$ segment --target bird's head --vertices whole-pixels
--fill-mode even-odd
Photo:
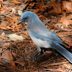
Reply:
[[[23,13],[20,18],[20,22],[29,22],[27,21],[31,20],[35,19],[37,15],[34,13],[30,11],[27,11]]]

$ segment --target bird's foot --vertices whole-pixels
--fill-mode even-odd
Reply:
[[[32,61],[40,61],[40,59],[41,59],[43,55],[39,52],[40,53],[35,54],[32,59],[34,60]]]

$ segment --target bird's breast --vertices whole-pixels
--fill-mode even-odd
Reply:
[[[51,47],[49,41],[42,40],[38,38],[37,38],[33,35],[32,34],[30,31],[29,34],[34,43],[35,44],[40,47],[50,48]]]

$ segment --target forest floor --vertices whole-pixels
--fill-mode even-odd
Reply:
[[[36,47],[30,38],[27,32],[27,26],[22,24],[18,24],[18,21],[22,12],[29,10],[30,11],[35,12],[44,23],[49,30],[56,32],[59,37],[68,45],[67,48],[68,50],[72,52],[72,2],[71,0],[67,1],[63,0],[45,0],[38,0],[40,1],[34,0],[0,0],[0,72],[72,72],[72,64],[68,62],[65,58],[56,52],[48,51],[47,51],[41,56],[39,60],[35,61],[33,59],[35,54],[35,50],[37,53]]]

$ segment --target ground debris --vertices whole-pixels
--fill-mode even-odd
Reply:
[[[36,47],[30,38],[27,32],[27,26],[22,24],[18,24],[18,19],[19,21],[20,16],[24,11],[29,10],[35,12],[43,22],[46,26],[46,27],[55,32],[56,32],[59,37],[66,43],[67,43],[68,47],[67,47],[71,52],[72,50],[72,12],[72,1],[70,0],[69,1],[65,0],[0,0],[0,72],[72,72],[72,65],[65,59],[61,56],[51,51],[52,52],[48,52],[48,51],[42,56],[40,57],[42,58],[38,60],[40,61],[35,61],[33,60],[35,55],[36,52],[37,54],[37,49]]]

